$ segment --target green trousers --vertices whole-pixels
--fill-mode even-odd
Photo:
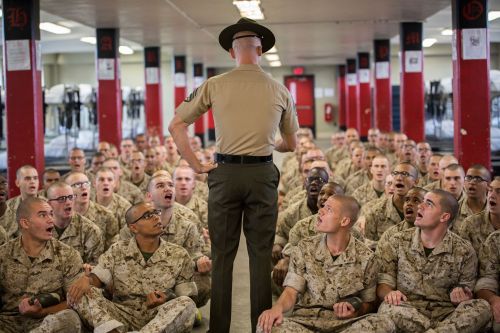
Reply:
[[[233,263],[238,249],[242,225],[247,245],[250,270],[250,287],[252,332],[255,332],[258,318],[261,312],[272,307],[271,282],[270,278],[271,272],[270,261],[275,232],[278,211],[277,206],[277,188],[279,181],[279,171],[273,163],[244,164],[225,164],[219,163],[218,167],[210,172],[208,176],[209,195],[208,204],[208,222],[211,241],[212,261],[212,278],[210,320],[210,332],[217,333],[229,333],[231,317],[232,281]]]

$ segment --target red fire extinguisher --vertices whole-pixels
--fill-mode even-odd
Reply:
[[[330,103],[325,103],[324,108],[324,118],[325,122],[331,122],[333,119],[333,105]]]

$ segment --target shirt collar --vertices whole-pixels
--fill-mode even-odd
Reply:
[[[234,70],[241,71],[251,71],[264,72],[264,71],[259,65],[255,64],[241,64],[241,65],[235,68]]]
[[[445,235],[442,240],[432,251],[432,255],[437,255],[443,253],[452,253],[453,249],[452,248],[452,242],[449,229],[447,230]],[[424,253],[424,248],[420,237],[421,229],[416,227],[413,236],[411,245],[411,249],[422,254]]]

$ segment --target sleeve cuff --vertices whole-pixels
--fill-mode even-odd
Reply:
[[[372,302],[376,300],[376,286],[374,286],[363,290],[360,294],[360,299],[361,297],[362,301],[368,303],[368,302]]]
[[[102,268],[101,266],[97,265],[92,269],[91,273],[97,276],[101,282],[105,284],[106,285],[110,285],[112,281],[112,275],[110,270]]]
[[[482,289],[490,290],[491,291],[498,295],[499,291],[499,284],[496,279],[494,279],[487,277],[483,277],[478,280],[478,281],[475,287],[476,292]]]
[[[177,296],[195,296],[199,293],[198,292],[196,285],[194,282],[184,282],[186,283],[182,283],[175,286],[174,291]]]
[[[274,244],[277,244],[282,246],[283,248],[288,242],[284,237],[277,235],[276,235],[275,238]]]
[[[287,243],[283,249],[282,252],[282,256],[285,256],[290,257],[292,252],[293,246],[289,243]]]
[[[288,286],[296,290],[300,293],[304,293],[306,285],[306,281],[303,277],[291,272],[288,272],[286,276],[285,280],[283,284],[284,287]]]
[[[386,284],[390,286],[391,288],[395,289],[396,287],[396,279],[392,276],[388,274],[380,273],[378,275],[378,279],[377,283],[380,284]]]

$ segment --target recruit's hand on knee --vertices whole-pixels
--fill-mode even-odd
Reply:
[[[165,293],[161,291],[156,290],[146,295],[146,306],[150,309],[154,308],[166,302],[167,298],[167,297]]]
[[[473,298],[473,294],[471,290],[467,287],[455,287],[450,294],[450,300],[453,305],[457,305],[461,303],[462,302],[470,300]]]
[[[289,265],[289,258],[284,258],[279,260],[275,267],[274,267],[272,276],[274,281],[276,285],[281,286],[282,286],[285,278],[288,271]]]
[[[401,292],[398,290],[397,290],[389,292],[384,298],[384,301],[389,304],[392,305],[401,305],[402,302],[407,301],[407,297]]]
[[[338,302],[340,303],[336,303],[333,305],[333,309],[335,316],[339,319],[347,319],[356,317],[356,311],[352,304],[348,302]]]
[[[278,244],[274,244],[272,250],[272,258],[274,262],[275,262],[279,261],[282,257],[282,252],[283,248],[282,246]]]
[[[67,302],[69,306],[74,306],[72,305],[78,304],[84,294],[85,294],[90,290],[91,286],[90,279],[88,275],[83,275],[85,276],[82,276],[69,287],[67,294]]]
[[[21,315],[33,318],[39,318],[43,317],[43,309],[38,299],[35,299],[31,305],[30,302],[30,297],[25,297],[27,298],[23,298],[19,304],[18,308]]]
[[[270,309],[265,311],[259,316],[258,323],[258,327],[265,333],[270,333],[272,329],[272,327],[276,325],[277,326],[281,325],[283,321],[283,314],[281,309],[275,306]]]
[[[198,272],[202,273],[206,273],[210,271],[212,267],[212,261],[207,256],[203,256],[199,258],[196,263]]]
[[[490,305],[492,310],[494,320],[496,323],[500,323],[500,296],[493,296],[490,301]]]

